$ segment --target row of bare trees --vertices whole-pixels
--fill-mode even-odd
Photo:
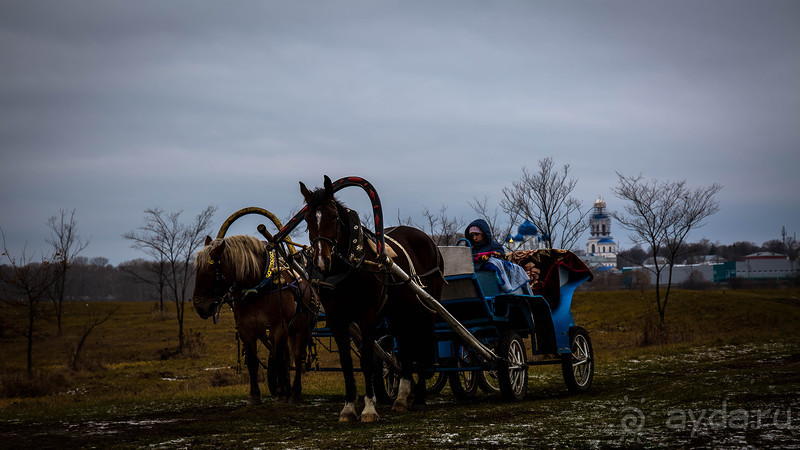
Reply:
[[[153,260],[134,260],[112,267],[106,258],[87,258],[79,255],[90,243],[78,234],[75,212],[63,210],[46,221],[51,233],[46,242],[50,249],[31,254],[25,246],[17,256],[8,249],[5,234],[1,228],[3,261],[0,265],[0,300],[6,313],[0,321],[0,336],[13,332],[27,339],[27,376],[33,378],[33,346],[42,331],[41,320],[55,318],[57,333],[61,336],[65,302],[69,300],[124,300],[151,299],[154,292],[158,297],[160,308],[163,313],[165,296],[174,302],[178,327],[179,352],[183,350],[186,343],[183,325],[186,299],[190,296],[193,256],[210,228],[215,207],[209,206],[187,224],[180,221],[181,211],[167,213],[155,208],[146,210],[143,225],[123,237],[132,242],[132,246],[145,252]],[[92,317],[84,326],[83,331],[71,351],[69,364],[75,366],[79,360],[80,352],[91,332],[109,319],[115,310],[111,309],[105,316]],[[143,284],[152,288],[151,293],[144,293],[141,288]]]
[[[61,210],[59,215],[48,218],[47,225],[51,231],[51,235],[46,241],[50,246],[51,251],[43,251],[38,255],[28,252],[26,244],[18,255],[14,255],[8,248],[5,234],[1,228],[3,264],[0,268],[1,289],[3,305],[11,310],[8,320],[3,320],[3,334],[7,328],[25,337],[27,341],[26,356],[27,361],[26,368],[28,378],[33,378],[33,346],[40,329],[40,319],[50,316],[51,310],[56,318],[58,335],[62,334],[62,325],[63,309],[69,270],[78,254],[89,244],[76,233],[75,211]],[[46,308],[44,304],[48,299],[52,301],[53,309]],[[80,347],[73,356],[77,359]],[[89,330],[83,337],[84,342],[88,336]]]

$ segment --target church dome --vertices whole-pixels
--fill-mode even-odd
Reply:
[[[603,197],[598,197],[598,198],[594,203],[594,207],[597,208],[605,208],[606,206],[606,202],[601,198]]]
[[[529,235],[534,236],[538,234],[538,229],[533,223],[526,219],[518,228],[518,233],[524,235]]]

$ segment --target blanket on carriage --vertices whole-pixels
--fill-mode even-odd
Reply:
[[[499,287],[502,292],[509,293],[521,290],[524,295],[532,295],[533,293],[529,285],[529,277],[521,266],[500,258],[495,252],[476,254],[476,263],[480,265],[479,270],[489,270],[497,273]]]
[[[542,250],[528,250],[511,252],[505,255],[509,262],[522,266],[530,262],[538,269],[540,275],[531,280],[531,287],[534,294],[541,295],[555,308],[560,298],[560,285],[568,280],[559,280],[559,266],[565,267],[571,276],[582,278],[588,276],[588,281],[592,279],[591,271],[575,254],[567,250],[553,249],[544,249]]]

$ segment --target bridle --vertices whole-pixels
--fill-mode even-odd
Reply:
[[[209,265],[213,266],[215,270],[215,276],[212,291],[212,296],[217,299],[212,304],[215,310],[213,317],[214,324],[217,324],[219,319],[219,315],[223,305],[228,304],[232,307],[233,295],[236,289],[236,283],[235,281],[226,288],[223,286],[228,283],[222,271],[222,262],[220,258],[209,260]]]
[[[316,244],[319,242],[327,242],[331,247],[331,256],[333,259],[338,243],[338,239],[340,232],[340,225],[345,226],[340,216],[339,207],[335,202],[333,202],[335,213],[335,228],[333,238],[329,238],[324,236],[318,236],[310,240],[311,247],[313,252],[317,252],[317,248]],[[322,206],[321,204],[315,211],[319,211]],[[314,256],[312,253],[312,259]]]

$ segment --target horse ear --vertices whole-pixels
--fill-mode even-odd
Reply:
[[[334,193],[332,183],[330,179],[327,175],[324,175],[324,185],[325,191],[327,196],[332,197]]]
[[[312,194],[307,188],[302,181],[300,183],[299,181],[301,193],[304,197],[307,204],[310,199],[312,195]]]
[[[211,249],[209,253],[212,258],[217,259],[221,256],[223,251],[224,251],[226,244],[225,240],[220,240],[218,245],[217,245]]]
[[[205,241],[204,245],[207,246],[212,242],[212,238],[211,237],[207,235]]]

